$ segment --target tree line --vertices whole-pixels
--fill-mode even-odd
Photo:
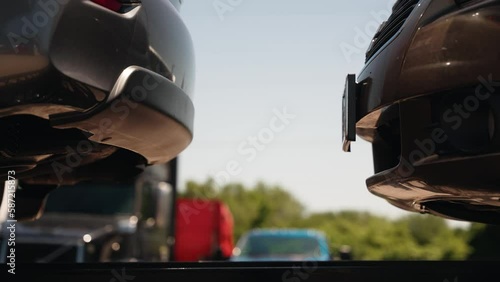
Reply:
[[[242,184],[234,183],[227,184],[219,188],[211,178],[202,183],[188,180],[183,191],[179,192],[179,196],[185,198],[218,199],[224,202],[228,206],[232,213],[234,221],[234,239],[236,240],[244,233],[255,228],[310,228],[322,231],[326,234],[333,254],[338,254],[341,247],[346,245],[351,247],[353,259],[360,260],[455,260],[478,259],[500,259],[500,228],[496,226],[490,226],[474,223],[468,228],[451,228],[444,219],[430,215],[410,214],[398,219],[390,219],[367,212],[351,211],[308,213],[304,205],[283,187],[258,183],[252,187],[246,187]]]

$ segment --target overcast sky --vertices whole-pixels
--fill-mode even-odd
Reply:
[[[180,179],[182,184],[189,179],[203,181],[209,176],[224,180],[252,185],[260,180],[272,184],[279,184],[289,190],[312,211],[351,209],[366,210],[387,216],[396,217],[407,214],[368,192],[365,185],[365,179],[373,174],[371,147],[369,143],[359,140],[353,144],[351,153],[344,153],[341,149],[341,101],[346,73],[359,73],[364,64],[364,53],[380,22],[386,19],[394,1],[353,0],[345,1],[319,0],[185,0],[181,13],[192,35],[195,46],[197,69],[197,77],[194,101],[196,110],[194,141],[180,157]]]

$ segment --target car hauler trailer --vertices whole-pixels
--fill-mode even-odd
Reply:
[[[410,261],[404,262],[363,262],[347,261],[315,262],[306,262],[224,263],[157,263],[153,264],[127,263],[108,264],[48,265],[33,264],[25,265],[18,265],[16,270],[18,281],[52,281],[99,282],[127,282],[131,281],[166,282],[210,281],[225,282],[248,282],[252,281],[281,282],[422,282],[483,282],[498,281],[498,262],[475,262],[471,261],[441,262]],[[2,281],[15,281],[6,279],[15,277],[7,273],[7,266],[3,264],[0,268]]]

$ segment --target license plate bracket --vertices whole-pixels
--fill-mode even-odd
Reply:
[[[354,74],[348,74],[346,78],[345,88],[342,99],[342,115],[343,119],[342,126],[342,134],[343,138],[342,147],[345,152],[351,152],[351,142],[356,141],[356,99],[357,90],[356,77]]]

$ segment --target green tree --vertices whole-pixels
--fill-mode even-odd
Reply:
[[[469,231],[469,237],[468,241],[472,249],[472,251],[467,259],[474,260],[500,260],[500,226],[480,224],[478,223],[473,223]]]
[[[467,243],[464,236],[457,230],[450,228],[446,223],[444,219],[435,216],[414,214],[399,220],[400,224],[406,225],[419,249],[423,258],[428,259],[437,259],[456,260],[465,259],[470,252],[470,248]]]
[[[211,178],[202,183],[197,183],[193,181],[188,181],[186,185],[185,191],[179,193],[179,197],[206,199],[218,199],[226,203],[232,212],[235,224],[234,235],[236,240],[245,232],[251,229],[269,227],[289,227],[293,222],[301,219],[303,215],[304,209],[303,205],[289,193],[280,186],[272,186],[262,183],[258,183],[253,187],[246,187],[241,184],[230,183],[221,187],[216,187],[215,183]]]
[[[474,232],[466,232],[450,228],[443,219],[437,217],[424,215],[410,215],[400,219],[392,220],[365,212],[349,211],[318,213],[305,214],[304,206],[294,196],[280,186],[258,183],[251,188],[234,182],[217,188],[213,180],[209,179],[203,183],[187,182],[185,190],[179,195],[182,197],[208,199],[219,199],[226,203],[232,212],[235,224],[234,235],[236,240],[244,233],[255,228],[310,228],[323,231],[329,240],[331,248],[334,254],[338,254],[341,247],[345,245],[351,246],[353,258],[360,260],[428,260],[451,259],[465,259],[471,250],[468,244],[469,237],[478,246],[476,252],[485,249],[478,243],[483,241],[482,237],[494,238],[493,235],[484,236],[484,228],[474,225]]]

